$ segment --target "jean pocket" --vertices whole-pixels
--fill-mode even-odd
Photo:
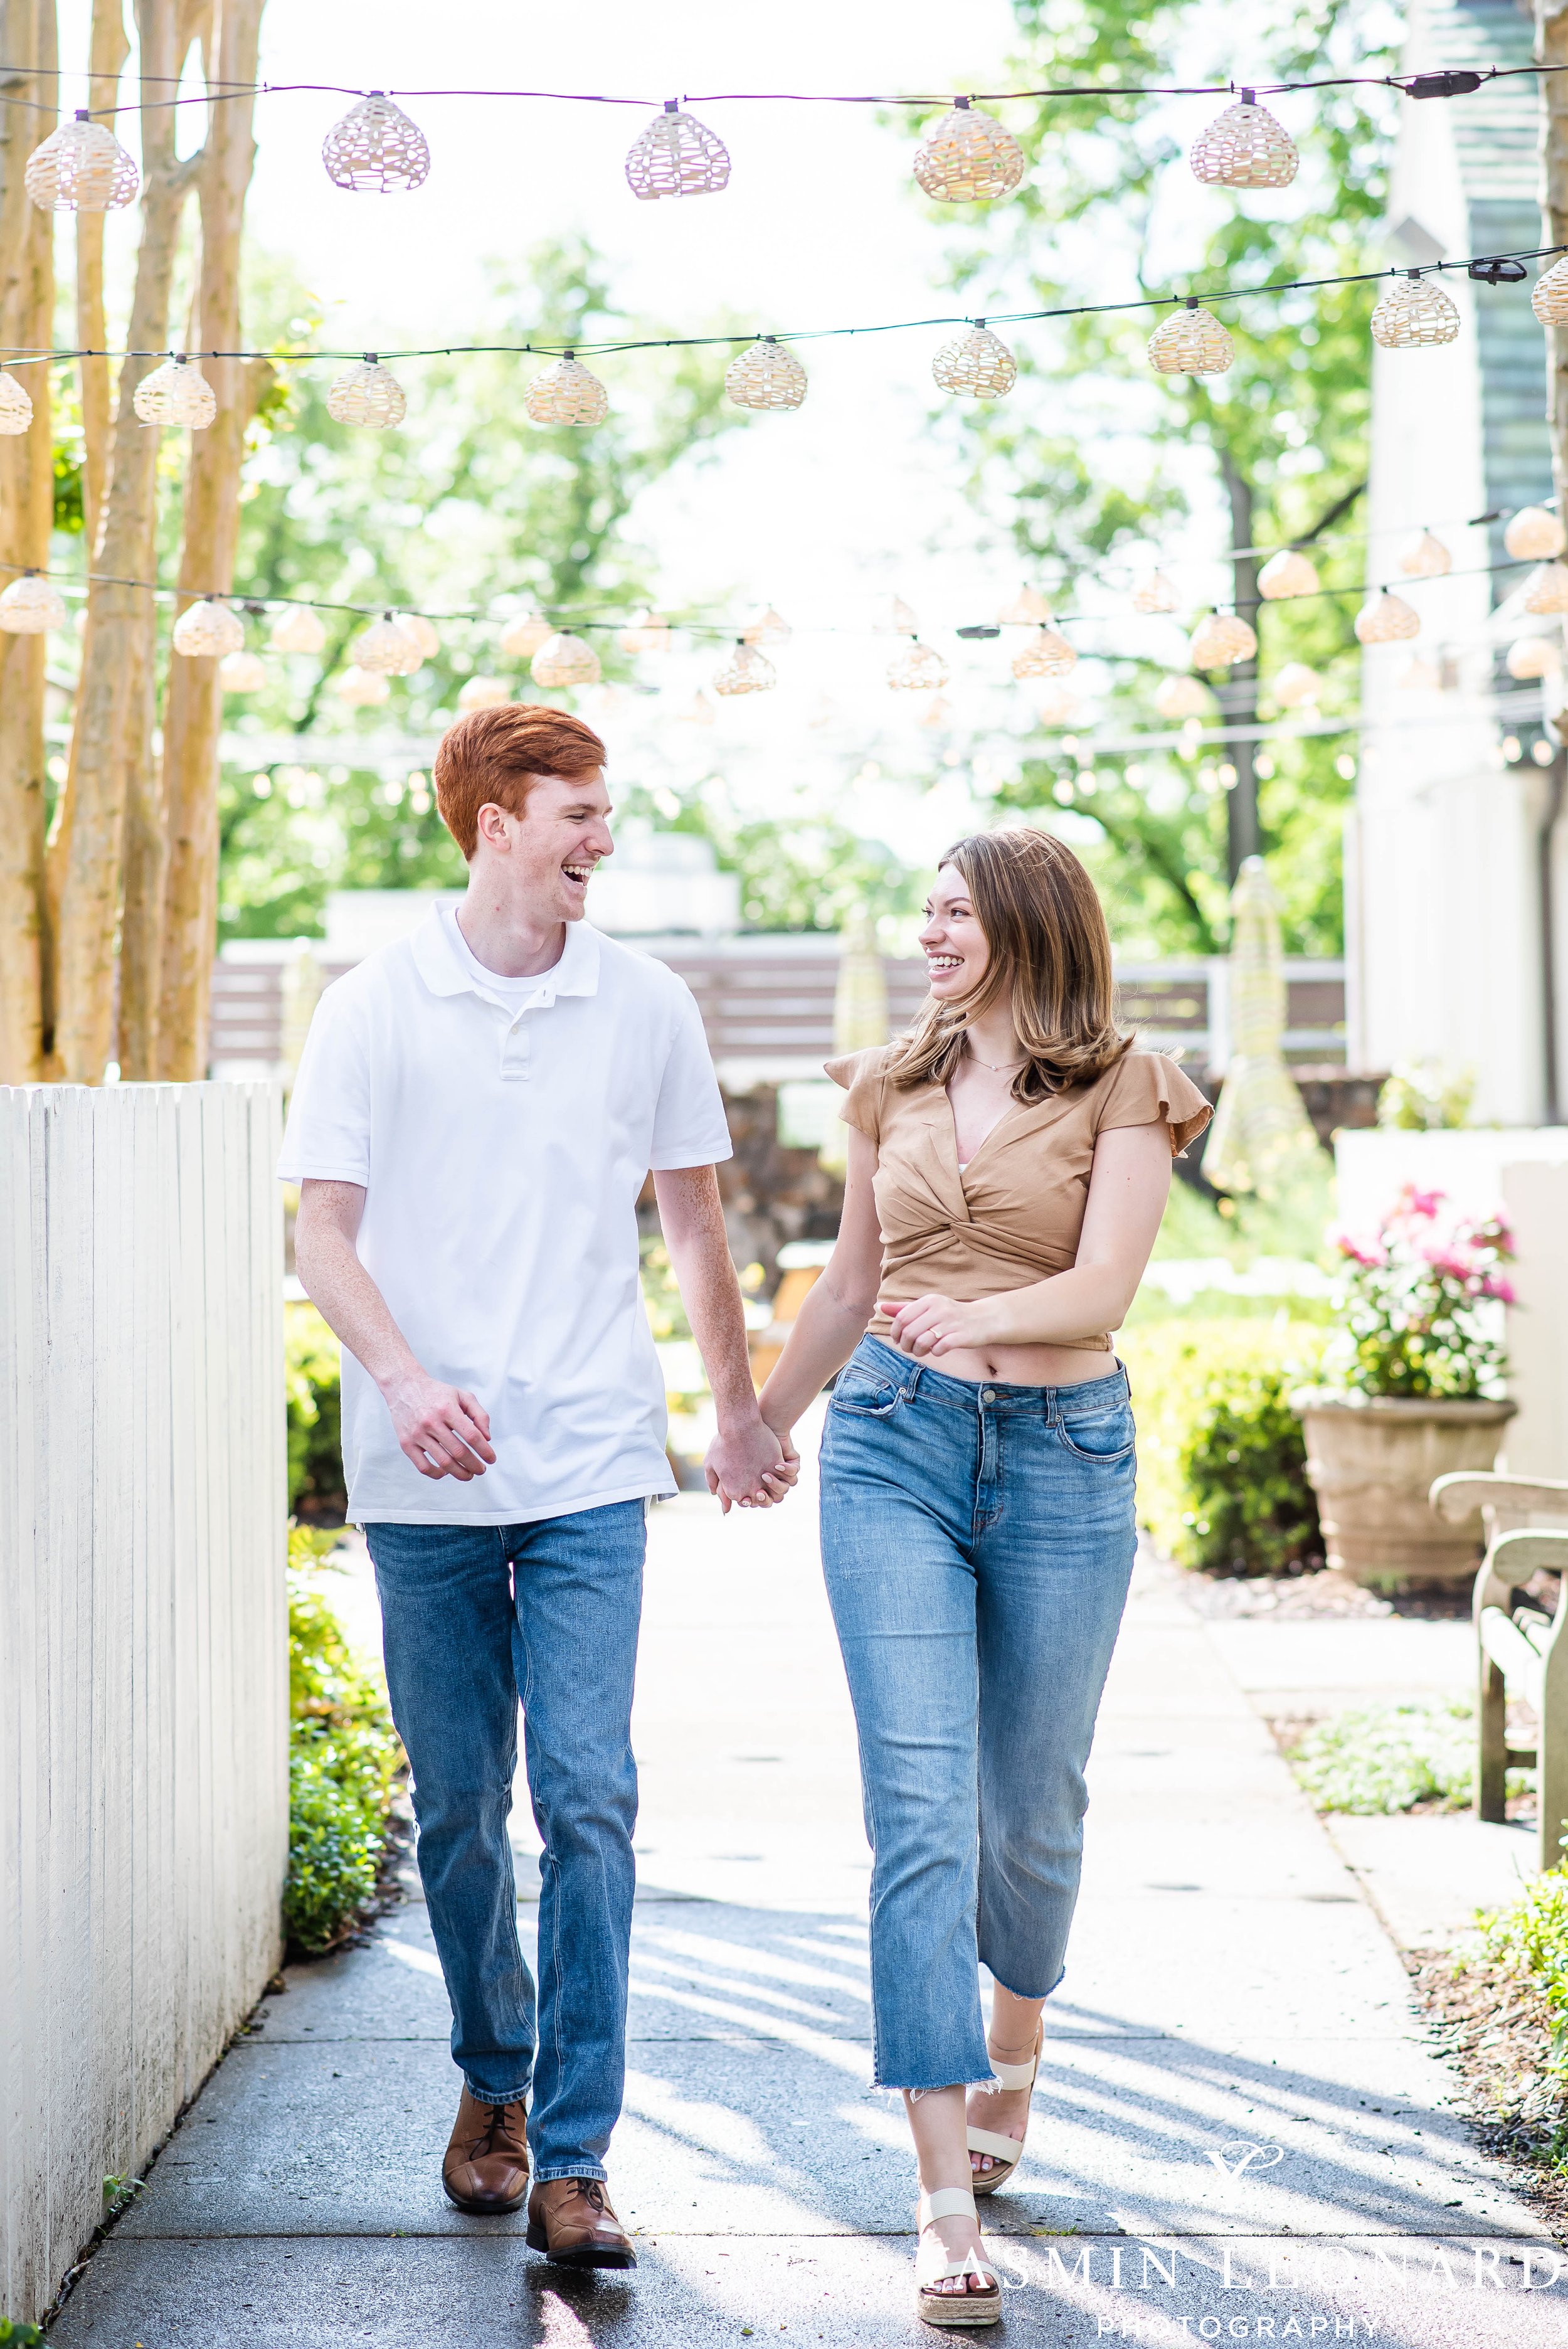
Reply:
[[[889,1418],[905,1396],[905,1391],[880,1373],[853,1359],[840,1374],[831,1396],[830,1409],[865,1417]]]
[[[1104,1465],[1116,1464],[1130,1457],[1135,1448],[1136,1432],[1131,1408],[1124,1400],[1099,1411],[1086,1413],[1060,1423],[1057,1431],[1065,1449],[1075,1457]]]

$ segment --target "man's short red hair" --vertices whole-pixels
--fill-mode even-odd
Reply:
[[[467,861],[477,851],[477,816],[483,804],[493,803],[521,816],[531,782],[542,776],[584,779],[604,767],[607,754],[603,741],[583,720],[550,705],[512,704],[479,709],[459,719],[444,736],[436,756],[433,773],[438,810]]]

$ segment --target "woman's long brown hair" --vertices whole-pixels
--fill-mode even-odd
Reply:
[[[1113,1017],[1113,974],[1109,936],[1100,902],[1084,865],[1058,838],[1033,828],[1013,827],[961,839],[939,861],[962,874],[990,950],[989,965],[977,990],[961,1004],[928,1001],[885,1070],[899,1089],[948,1081],[962,1054],[967,1026],[1010,990],[1014,1024],[1027,1059],[1009,1089],[1019,1102],[1034,1102],[1103,1075],[1130,1049],[1134,1038],[1119,1030]]]

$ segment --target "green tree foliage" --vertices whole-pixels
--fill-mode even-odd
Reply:
[[[289,1537],[290,1706],[290,1848],[283,1911],[291,1946],[308,1954],[321,1953],[350,1931],[374,1897],[386,1843],[394,1780],[405,1758],[379,1682],[350,1648],[320,1583],[335,1535],[294,1526]]]
[[[1332,540],[1356,529],[1355,502],[1366,473],[1373,288],[1362,285],[1216,306],[1236,339],[1230,372],[1205,380],[1158,377],[1144,348],[1160,312],[1140,308],[1018,327],[1015,340],[1026,363],[1011,398],[964,422],[974,440],[975,492],[1062,609],[1111,612],[1106,730],[1161,731],[1151,699],[1163,664],[1182,665],[1181,641],[1170,623],[1127,622],[1125,585],[1192,515],[1219,508],[1223,538],[1237,548],[1310,540],[1322,578],[1349,593],[1256,610],[1255,559],[1235,564],[1234,596],[1261,634],[1261,680],[1238,668],[1220,694],[1235,719],[1274,714],[1267,680],[1285,661],[1303,660],[1332,678],[1325,707],[1355,699],[1356,650],[1351,624],[1365,562],[1361,546]],[[1034,120],[1009,116],[1032,167],[1016,198],[963,222],[953,271],[970,311],[984,314],[1347,274],[1369,266],[1367,239],[1385,209],[1386,114],[1366,91],[1320,91],[1287,111],[1303,156],[1297,182],[1282,193],[1199,193],[1158,106],[1140,98],[1037,101]],[[1156,748],[1089,762],[1058,739],[1027,757],[1005,804],[1073,812],[1057,820],[1090,861],[1129,950],[1210,953],[1223,945],[1232,775],[1244,804],[1251,747],[1232,744],[1206,758]],[[1219,28],[1185,5],[1132,5],[1130,0],[1014,0],[1020,45],[1006,78],[1026,88],[1224,80],[1233,66]],[[1291,951],[1326,954],[1340,947],[1338,831],[1352,738],[1328,736],[1276,743],[1258,760],[1259,810]],[[1277,78],[1355,70],[1377,55],[1387,26],[1358,0],[1338,0],[1325,12],[1276,6],[1248,25],[1248,47]],[[1145,632],[1148,657],[1129,657],[1135,626]]]

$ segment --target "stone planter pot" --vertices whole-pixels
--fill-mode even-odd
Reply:
[[[1509,1401],[1372,1398],[1360,1401],[1303,1394],[1293,1404],[1304,1425],[1308,1475],[1317,1498],[1328,1564],[1365,1585],[1452,1583],[1473,1575],[1480,1553],[1477,1530],[1447,1526],[1430,1509],[1428,1495],[1438,1475],[1463,1470],[1491,1471],[1515,1404]]]

